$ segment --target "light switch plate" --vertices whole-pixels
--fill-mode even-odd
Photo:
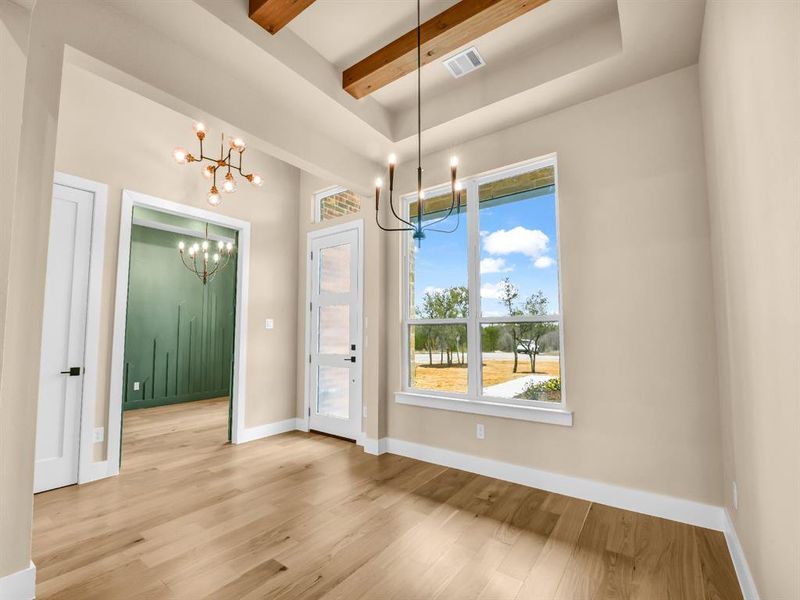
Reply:
[[[272,330],[274,327],[274,320],[272,319],[266,319],[265,322],[265,329],[270,330]]]
[[[104,427],[95,427],[93,433],[93,435],[94,443],[104,442]]]
[[[485,429],[483,424],[477,424],[476,429],[476,437],[481,440],[485,439]]]

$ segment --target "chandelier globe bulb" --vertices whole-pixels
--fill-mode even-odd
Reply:
[[[212,186],[207,197],[208,203],[212,206],[218,206],[221,202],[221,197],[218,190],[216,186]]]
[[[185,148],[178,146],[173,151],[173,157],[177,164],[187,164],[189,161],[189,157],[191,156]]]

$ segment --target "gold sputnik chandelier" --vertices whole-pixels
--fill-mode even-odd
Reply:
[[[208,161],[201,171],[204,177],[212,181],[212,185],[207,196],[208,203],[213,206],[218,206],[223,201],[220,191],[231,194],[237,190],[237,183],[231,171],[236,171],[253,185],[259,187],[264,183],[261,176],[255,173],[243,173],[242,168],[242,156],[246,149],[246,144],[242,138],[236,137],[229,139],[227,153],[225,151],[225,137],[222,133],[218,159],[204,155],[203,143],[207,133],[206,126],[200,122],[194,122],[193,127],[199,142],[200,148],[199,157],[194,156],[182,147],[177,147],[173,152],[174,159],[179,164]],[[217,178],[219,169],[222,180],[218,189],[217,185]],[[238,161],[234,160],[238,157]]]

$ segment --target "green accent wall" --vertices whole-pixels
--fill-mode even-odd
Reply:
[[[177,249],[179,241],[191,242],[203,240],[204,223],[137,208],[134,217],[199,231],[197,238],[138,225],[132,227],[127,316],[126,325],[123,405],[125,410],[198,400],[230,395],[233,359],[236,277],[236,253],[227,266],[206,285],[183,266]],[[209,235],[218,234],[235,239],[235,232],[216,227],[209,229]],[[134,390],[134,382],[139,382],[140,390]]]

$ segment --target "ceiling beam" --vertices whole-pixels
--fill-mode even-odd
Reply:
[[[462,0],[456,4],[422,24],[420,28],[421,50],[421,61],[423,66],[530,11],[546,3],[549,0]],[[342,87],[355,98],[362,98],[415,70],[417,65],[416,57],[417,35],[415,28],[344,71]]]
[[[314,2],[314,0],[249,0],[249,14],[250,18],[273,35],[279,31],[286,25]]]

